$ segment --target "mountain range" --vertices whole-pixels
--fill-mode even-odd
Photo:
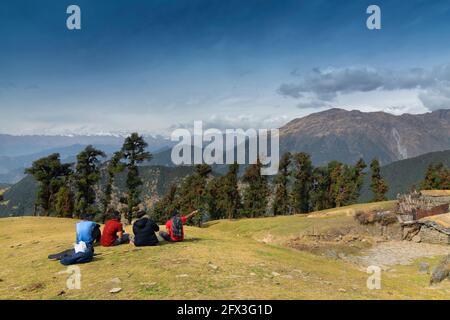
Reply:
[[[450,149],[450,110],[446,109],[418,115],[406,114],[398,116],[382,112],[374,112],[348,111],[341,109],[331,109],[293,120],[280,128],[280,151],[298,152],[303,151],[309,153],[315,165],[325,164],[333,159],[346,163],[355,163],[360,157],[368,162],[376,157],[383,165],[396,161],[418,156],[426,153]],[[0,135],[0,183],[14,184],[24,177],[23,170],[35,160],[43,156],[56,152],[61,154],[61,159],[66,162],[73,162],[76,156],[86,145],[91,144],[109,154],[119,149],[123,142],[125,135],[94,135],[48,136],[44,135],[22,136]],[[150,164],[154,165],[173,166],[170,157],[170,147],[175,144],[166,137],[145,135],[145,139],[149,145],[148,149],[153,153],[154,158]]]
[[[348,111],[340,109],[331,109],[326,111],[309,115],[305,117],[293,120],[280,129],[280,144],[281,150],[294,152],[303,151],[311,154],[313,162],[317,164],[322,164],[332,160],[336,160],[346,163],[354,163],[361,157],[368,162],[375,157],[384,165],[396,161],[418,156],[426,153],[450,149],[450,109],[436,111],[429,113],[413,115],[405,114],[398,116],[382,112],[374,112]]]
[[[99,145],[120,147],[122,144],[124,139],[127,135],[112,134],[90,135],[18,135],[0,134],[0,156],[12,157],[23,156],[41,153],[47,150],[53,150],[68,147],[75,145]],[[149,149],[151,151],[160,149],[170,144],[169,139],[159,135],[144,135],[146,141],[149,145]]]
[[[59,153],[63,162],[75,162],[77,154],[90,144],[110,155],[120,149],[126,136],[112,135],[104,135],[98,136],[94,135],[88,136],[48,136],[44,135],[40,136],[36,135],[32,136],[20,136],[0,135],[0,183],[14,184],[24,178],[24,169],[32,164],[33,161],[53,153]],[[157,153],[170,147],[174,144],[167,138],[160,136],[154,136],[144,135],[145,139],[149,146],[148,150],[153,153]]]

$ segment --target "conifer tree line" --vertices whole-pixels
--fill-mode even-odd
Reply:
[[[262,165],[260,161],[242,168],[236,163],[228,166],[226,174],[218,175],[213,173],[211,166],[204,164],[196,165],[192,174],[184,178],[179,184],[170,186],[167,192],[153,207],[150,213],[154,220],[163,223],[174,209],[184,213],[199,209],[203,214],[195,217],[191,223],[198,225],[206,218],[214,220],[220,219],[252,218],[270,215],[282,215],[299,214],[357,203],[364,180],[366,165],[362,159],[353,165],[332,161],[322,166],[313,166],[310,155],[302,153],[286,153],[280,158],[278,175],[271,177],[261,175]],[[61,162],[59,154],[55,153],[36,161],[25,171],[36,179],[39,185],[36,203],[39,215],[77,218],[85,214],[94,214],[99,221],[104,219],[112,204],[113,188],[117,173],[126,172],[126,194],[120,201],[126,208],[127,219],[131,222],[133,211],[142,203],[141,194],[143,183],[139,174],[139,164],[152,159],[152,155],[146,151],[147,144],[142,136],[134,133],[125,139],[122,148],[108,159],[105,153],[90,145],[78,154],[76,163],[68,164]],[[370,165],[371,187],[374,201],[384,201],[388,187],[381,175],[379,162],[374,159]]]
[[[421,184],[421,189],[428,190],[440,189],[441,190],[450,190],[450,168],[445,166],[441,162],[436,164],[430,164],[427,169],[424,179]]]
[[[366,163],[361,159],[354,165],[349,165],[333,161],[324,166],[313,167],[310,155],[303,153],[286,153],[280,158],[278,174],[269,181],[269,177],[261,175],[261,163],[248,165],[240,177],[239,172],[239,164],[228,165],[228,172],[223,175],[214,176],[209,165],[197,165],[192,175],[187,177],[180,186],[172,185],[169,190],[154,207],[152,215],[156,221],[163,222],[169,218],[170,212],[176,209],[182,212],[189,212],[195,209],[199,209],[209,216],[211,220],[222,219],[253,218],[270,215],[286,215],[303,213],[348,205],[357,203],[364,180]],[[371,170],[373,201],[379,201],[386,200],[385,195],[388,190],[387,184],[381,176],[379,162],[375,159],[370,165]]]
[[[106,159],[106,154],[91,145],[88,146],[78,154],[76,163],[62,163],[58,152],[33,162],[31,167],[26,169],[25,173],[32,175],[38,183],[38,190],[35,208],[39,211],[34,214],[51,216],[77,218],[87,214],[95,215],[96,219],[100,221],[104,219],[111,206],[114,180],[117,173],[126,171],[126,197],[122,200],[127,207],[128,220],[131,221],[133,209],[141,203],[140,196],[142,181],[139,176],[138,165],[143,162],[151,159],[152,155],[144,149],[148,146],[143,137],[133,132],[124,142],[121,150],[115,152],[109,160],[101,162]],[[103,190],[99,190],[99,183],[102,176],[102,167],[106,168],[106,182]]]

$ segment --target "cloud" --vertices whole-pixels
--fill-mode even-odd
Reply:
[[[301,108],[318,108],[325,107],[335,100],[340,95],[378,91],[415,90],[418,92],[418,98],[427,109],[432,110],[450,107],[450,64],[429,69],[419,68],[413,68],[405,70],[397,70],[379,69],[367,67],[328,68],[324,69],[316,68],[307,73],[300,76],[300,81],[293,83],[285,83],[280,85],[278,92],[281,96],[297,99],[307,99],[298,105]],[[298,71],[294,73],[299,76]]]
[[[203,128],[204,130],[212,128],[221,130],[223,131],[227,129],[242,129],[246,130],[251,128],[256,129],[273,129],[278,128],[285,124],[290,118],[285,115],[277,115],[258,117],[253,115],[247,114],[245,115],[240,115],[235,117],[231,116],[223,115],[212,115],[207,120],[203,120]],[[181,128],[192,130],[194,122],[186,123],[180,123],[170,126],[168,129],[172,131],[176,129]]]
[[[302,91],[306,91],[301,87],[303,86],[295,84],[290,83],[292,84],[283,84],[279,86],[278,92],[282,95],[286,97],[299,98],[303,97]]]
[[[446,109],[450,108],[450,88],[443,86],[437,86],[439,87],[429,89],[419,93],[418,97],[423,104],[425,106],[431,111],[442,109]]]

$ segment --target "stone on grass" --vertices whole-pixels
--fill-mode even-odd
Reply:
[[[122,291],[122,288],[118,287],[116,288],[114,288],[109,291],[109,292],[113,294],[118,293]]]
[[[209,268],[211,268],[213,270],[217,270],[218,268],[219,267],[211,263],[208,264]]]
[[[449,255],[443,259],[433,270],[430,280],[431,285],[439,283],[449,277],[450,273],[450,255]]]

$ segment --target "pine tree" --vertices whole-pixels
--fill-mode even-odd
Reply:
[[[291,207],[288,186],[289,178],[290,174],[289,171],[289,167],[291,163],[291,154],[288,152],[283,155],[280,161],[279,166],[279,172],[275,180],[275,196],[273,204],[273,211],[274,215],[286,215],[291,213]]]
[[[364,181],[365,172],[364,171],[367,166],[364,160],[360,158],[352,169],[353,173],[352,176],[353,186],[351,190],[350,197],[350,204],[356,203],[360,195],[360,192],[363,185]]]
[[[439,189],[446,190],[450,189],[450,169],[445,167],[442,163],[435,164],[437,165],[430,164],[427,169],[424,180],[422,181],[421,186],[422,189],[427,190]]]
[[[75,207],[76,212],[79,216],[86,213],[96,213],[97,209],[93,207],[96,200],[96,198],[94,187],[100,179],[100,162],[99,157],[106,157],[106,154],[102,151],[95,148],[91,145],[90,145],[77,155],[77,161],[75,175],[74,175],[76,190],[77,190],[76,194]]]
[[[210,217],[211,220],[216,220],[225,218],[226,212],[220,207],[219,203],[227,197],[223,194],[225,187],[224,176],[219,176],[213,178],[208,181],[206,188],[206,192],[205,199]]]
[[[450,168],[445,168],[447,169],[443,171],[442,176],[442,188],[440,189],[446,190],[450,190]]]
[[[48,216],[54,209],[54,203],[56,195],[67,179],[72,173],[71,164],[62,164],[60,160],[60,156],[57,152],[46,157],[37,160],[33,162],[30,168],[25,169],[25,174],[30,174],[38,181],[39,185],[36,203],[37,207],[42,209],[44,215]]]
[[[170,218],[170,214],[172,213],[174,209],[180,209],[176,199],[177,193],[177,186],[174,184],[170,186],[170,187],[167,193],[163,197],[163,198],[156,203],[153,208],[151,216],[153,220],[161,224],[166,222]]]
[[[425,177],[421,184],[421,188],[424,190],[430,190],[434,189],[435,180],[435,176],[436,176],[434,164],[430,164],[427,168],[427,170],[425,174]]]
[[[312,175],[312,186],[310,192],[310,196],[311,206],[313,211],[317,211],[327,209],[332,207],[332,201],[330,195],[331,182],[328,167],[318,167],[314,169]]]
[[[103,211],[103,220],[104,220],[109,209],[110,204],[112,200],[112,194],[115,177],[116,174],[123,171],[125,167],[125,165],[119,161],[123,158],[123,154],[120,152],[115,152],[111,158],[107,163],[106,170],[107,176],[107,180],[105,185],[104,194],[102,199]]]
[[[332,207],[340,207],[344,205],[347,198],[347,194],[346,173],[345,166],[341,163],[337,161],[333,161],[329,163],[330,181],[330,197],[332,201]]]
[[[140,194],[140,188],[142,184],[142,181],[139,176],[138,164],[139,164],[147,160],[151,160],[152,156],[146,149],[148,145],[145,141],[143,137],[138,135],[138,133],[133,133],[128,137],[126,138],[121,150],[122,157],[125,161],[125,165],[127,169],[127,177],[126,181],[127,191],[128,221],[131,225],[133,209],[141,203]]]
[[[298,153],[293,156],[293,162],[295,166],[293,177],[294,178],[292,192],[293,205],[294,209],[297,213],[305,213],[309,212],[310,208],[310,191],[312,187],[312,176],[313,168],[310,156],[305,153]]]
[[[266,214],[268,202],[268,197],[270,193],[266,176],[261,175],[261,171],[262,165],[259,159],[258,159],[256,164],[249,165],[245,172],[243,178],[243,182],[247,184],[243,196],[243,212],[245,216],[252,218],[262,216]]]
[[[388,186],[384,179],[382,178],[381,173],[379,161],[375,158],[371,163],[370,167],[371,171],[371,189],[374,196],[373,201],[376,202],[381,201],[385,201],[386,199],[385,193],[386,194],[388,190]]]
[[[236,163],[229,166],[229,169],[226,175],[217,179],[217,189],[216,194],[217,198],[217,210],[219,211],[222,218],[234,219],[239,217],[239,213],[242,207],[241,198],[238,186],[238,181],[239,165]]]
[[[195,173],[188,177],[186,177],[182,184],[180,191],[179,203],[181,212],[190,212],[197,210],[206,211],[208,207],[206,188],[209,176],[212,170],[210,166],[206,164],[195,165]],[[199,214],[193,217],[191,221],[194,225],[201,226],[203,216]]]
[[[72,218],[73,217],[74,207],[74,197],[69,185],[66,184],[61,187],[57,193],[55,197],[55,212],[58,217]]]

